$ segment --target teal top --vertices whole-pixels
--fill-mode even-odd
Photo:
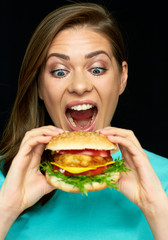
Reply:
[[[51,240],[56,239],[67,240],[71,239],[76,240],[103,240],[113,240],[111,239],[119,240],[123,239],[130,240],[149,240],[154,239],[149,226],[143,214],[139,208],[119,192],[113,189],[106,188],[104,190],[88,193],[88,197],[79,193],[69,193],[57,190],[53,197],[43,206],[36,204],[24,214],[16,220],[6,236],[6,240]],[[147,151],[146,151],[149,157],[151,163],[156,173],[159,177],[163,187],[168,195],[168,159],[162,157]],[[0,184],[1,186],[5,178],[0,173]]]

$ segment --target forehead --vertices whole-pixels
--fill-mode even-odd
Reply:
[[[64,51],[68,54],[69,51],[75,51],[81,52],[85,50],[90,52],[96,50],[101,49],[106,51],[110,54],[112,54],[112,47],[110,42],[107,38],[107,37],[100,33],[96,32],[93,30],[89,28],[85,27],[79,27],[75,28],[70,28],[60,31],[55,37],[52,42],[48,51],[48,55],[55,51],[60,52]]]

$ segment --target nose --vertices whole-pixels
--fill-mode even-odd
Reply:
[[[83,73],[79,72],[81,73],[75,74],[73,75],[71,81],[69,83],[68,90],[70,93],[74,93],[78,95],[83,95],[84,93],[92,91],[93,87],[91,80]]]

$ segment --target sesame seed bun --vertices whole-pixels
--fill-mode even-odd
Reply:
[[[64,150],[76,150],[86,149],[105,150],[109,150],[114,151],[118,150],[118,149],[117,145],[110,142],[107,137],[101,134],[93,132],[75,131],[73,132],[65,132],[51,139],[51,140],[46,147],[46,149],[55,151]]]
[[[51,140],[46,147],[46,150],[56,151],[65,150],[81,150],[85,149],[98,150],[109,150],[112,152],[114,152],[118,150],[118,146],[117,145],[110,142],[106,136],[98,133],[93,132],[75,131],[73,132],[66,132],[62,133],[51,139]],[[74,193],[81,192],[80,189],[73,185],[65,182],[63,180],[56,176],[50,175],[46,172],[46,178],[48,182],[56,188],[60,189],[67,192],[72,192]],[[94,182],[93,180],[92,184],[88,183],[85,184],[84,187],[88,193],[89,192],[94,191],[101,190],[108,187],[108,185],[104,182]],[[112,181],[113,183],[117,182],[120,177],[120,173],[118,172],[113,172],[109,175],[108,179]]]

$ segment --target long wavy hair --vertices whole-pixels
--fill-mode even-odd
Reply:
[[[86,26],[102,34],[110,41],[113,53],[118,63],[119,69],[122,69],[122,61],[126,59],[123,38],[116,22],[108,11],[104,7],[91,3],[76,3],[67,5],[55,10],[45,17],[43,21],[38,25],[28,45],[21,68],[19,77],[17,95],[9,121],[2,138],[0,145],[0,150],[1,160],[3,160],[3,167],[2,172],[6,175],[13,159],[17,153],[21,142],[25,134],[28,130],[52,123],[43,103],[38,96],[38,77],[41,69],[45,64],[47,53],[51,43],[55,37],[60,31],[77,25]]]

